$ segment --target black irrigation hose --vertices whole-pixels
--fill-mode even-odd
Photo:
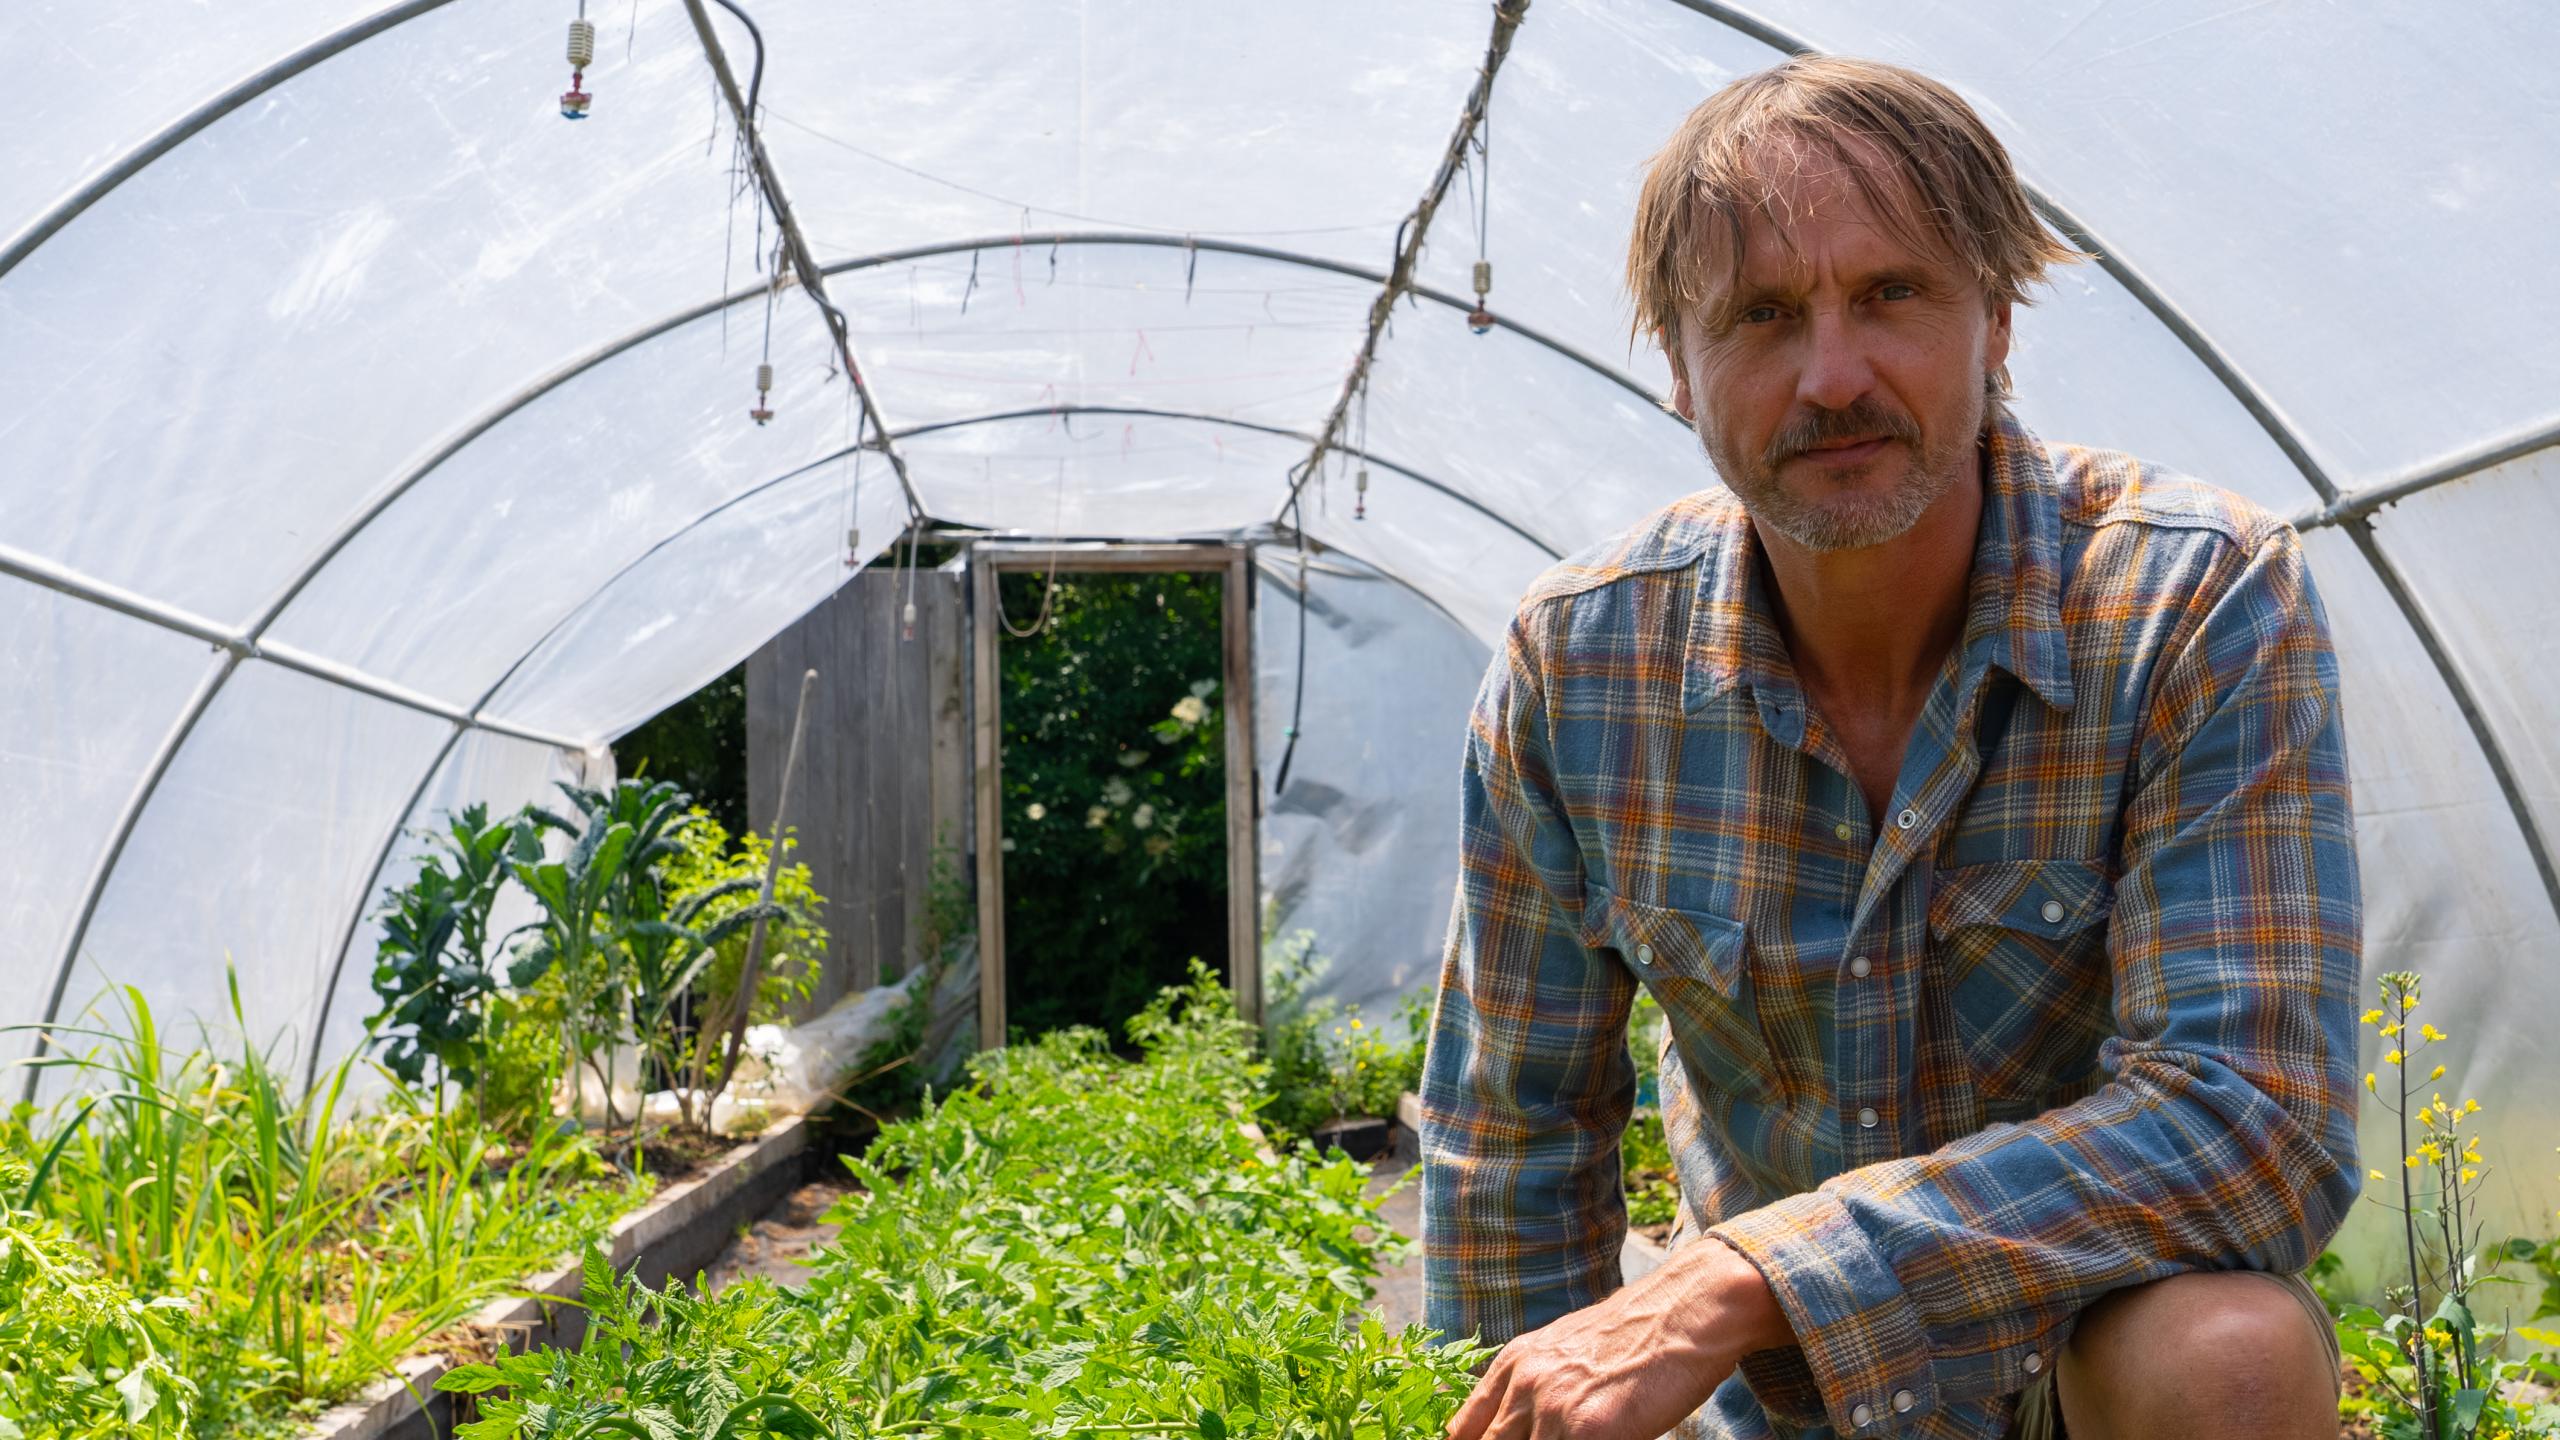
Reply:
[[[1299,736],[1305,691],[1307,646],[1307,620],[1310,598],[1307,580],[1305,537],[1302,528],[1298,536],[1297,651],[1291,719],[1285,733],[1285,746],[1276,771],[1273,798],[1278,799],[1285,790]],[[1297,519],[1303,520],[1302,506],[1297,506]]]
[[[733,0],[714,0],[738,19],[748,31],[755,46],[755,56],[747,98],[748,116],[753,117],[758,109],[762,74],[765,66],[765,43],[759,28],[743,8]]]

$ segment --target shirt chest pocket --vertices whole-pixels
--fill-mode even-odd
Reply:
[[[1668,1043],[1700,1084],[1730,1099],[1767,1100],[1777,1089],[1750,974],[1747,928],[1741,921],[1717,914],[1630,901],[1596,885],[1586,890],[1584,941],[1594,949],[1613,951],[1655,998],[1665,1015]]]
[[[1937,871],[1930,901],[1931,965],[1950,1005],[1953,1030],[1988,1102],[2028,1106],[2028,1113],[2075,1097],[2093,1086],[2098,1047],[2112,1030],[2112,982],[2106,939],[2114,892],[2102,867],[2093,861],[2018,859]]]

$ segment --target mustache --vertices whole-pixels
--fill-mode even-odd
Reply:
[[[1870,397],[1863,397],[1845,410],[1810,409],[1795,417],[1774,436],[1764,452],[1763,464],[1771,469],[1819,445],[1881,437],[1915,443],[1919,438],[1917,425],[1907,417],[1888,410]]]

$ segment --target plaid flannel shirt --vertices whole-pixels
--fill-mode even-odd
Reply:
[[[1422,1086],[1429,1323],[1498,1344],[1612,1292],[1625,1225],[1617,1146],[1636,1093],[1625,1028],[1639,984],[1666,1014],[1661,1100],[1683,1191],[1680,1232],[1719,1236],[1761,1269],[1799,1343],[1752,1355],[1683,1429],[1690,1434],[1997,1437],[2086,1304],[2112,1290],[2192,1269],[2300,1270],[2319,1253],[2360,1188],[2354,1141],[2360,905],[2333,651],[2296,534],[2246,501],[2115,453],[2050,446],[2003,416],[1984,439],[1986,492],[1962,635],[1925,703],[1885,814],[1870,817],[1837,738],[1810,707],[1772,620],[1754,531],[1729,491],[1705,490],[1542,578],[1526,597],[1480,693],[1465,751],[1461,877]]]

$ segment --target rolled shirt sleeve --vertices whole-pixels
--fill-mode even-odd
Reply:
[[[1583,856],[1557,796],[1548,716],[1525,629],[1515,622],[1481,689],[1470,723],[1462,782],[1460,875],[1421,1086],[1426,1318],[1442,1334],[1500,1344],[1614,1292],[1626,1225],[1616,1152],[1636,1091],[1625,1036],[1636,981],[1621,963],[1583,941]]]

